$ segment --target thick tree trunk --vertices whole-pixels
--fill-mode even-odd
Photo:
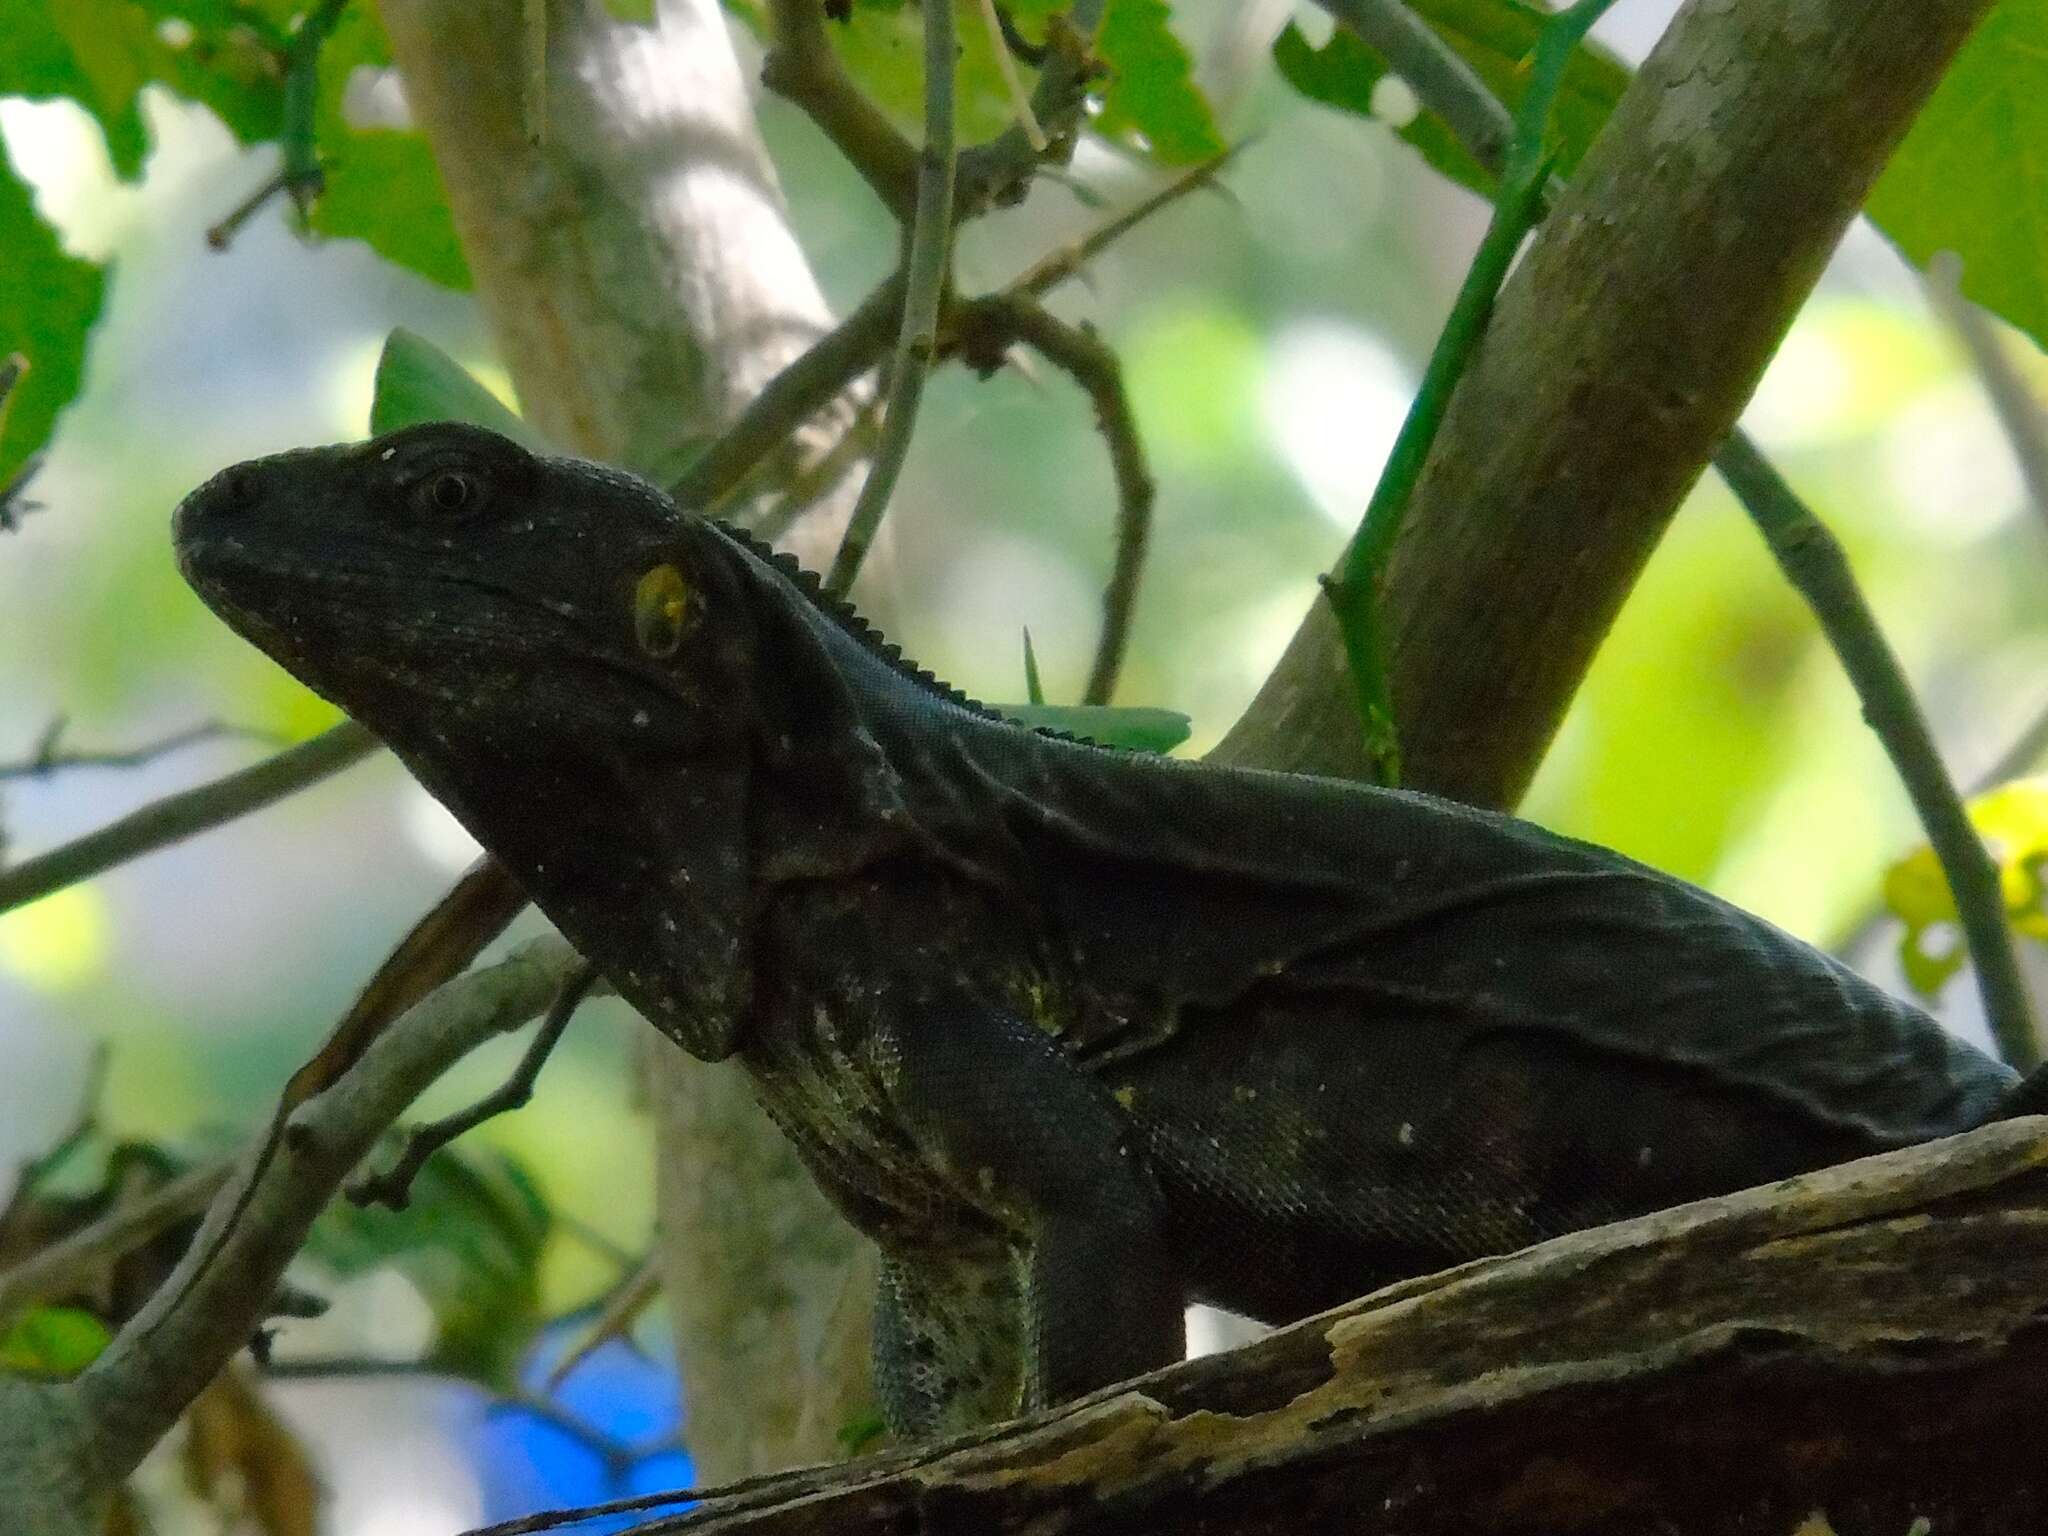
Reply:
[[[1599,644],[1670,518],[1727,431],[1882,165],[1990,0],[1690,0],[1652,54],[1503,292],[1480,352],[1456,393],[1391,562],[1385,596],[1394,699],[1408,784],[1478,804],[1509,808],[1521,797]],[[1358,777],[1366,764],[1344,657],[1328,607],[1319,601],[1216,759]]]
[[[2048,1121],[2032,1118],[1573,1236],[1390,1288],[1225,1355],[1205,1357],[1037,1417],[937,1447],[759,1481],[640,1530],[778,1533],[1206,1531],[1462,1536],[1466,1533],[1727,1536],[2032,1536],[2048,1526],[2048,1420],[2039,1406],[2048,1336]]]
[[[692,441],[711,436],[778,371],[830,327],[830,316],[792,235],[717,0],[662,0],[656,31],[615,23],[595,0],[551,0],[546,136],[531,144],[522,107],[522,7],[518,0],[379,0],[416,119],[431,141],[486,315],[530,419],[569,450],[670,477]],[[836,1455],[835,1434],[866,1400],[864,1315],[840,1295],[859,1244],[761,1113],[742,1075],[652,1049],[662,1270],[693,1410],[688,1444],[704,1475],[720,1478]],[[823,502],[796,532],[800,555],[829,551],[846,509]],[[830,411],[790,448],[799,459],[824,453],[851,413]]]

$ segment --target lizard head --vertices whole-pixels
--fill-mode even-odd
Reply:
[[[723,563],[701,551],[702,527],[656,488],[632,476],[585,461],[540,456],[495,433],[456,422],[408,427],[366,443],[293,451],[232,466],[187,497],[174,514],[174,538],[182,573],[215,613],[310,686],[385,734],[406,719],[443,728],[455,721],[515,730],[531,724],[631,730],[712,730],[738,679],[724,674],[745,660],[740,643],[675,652],[708,608],[718,604]],[[658,705],[661,725],[631,726],[634,708]]]
[[[599,465],[541,456],[482,428],[446,423],[411,427],[365,443],[288,452],[230,467],[184,500],[173,519],[177,558],[188,581],[218,615],[304,682],[377,732],[631,1001],[697,1055],[727,1055],[744,1003],[745,818],[754,603],[728,542],[646,482]]]

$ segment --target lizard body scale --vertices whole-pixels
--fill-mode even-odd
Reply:
[[[737,1058],[822,1187],[884,1253],[876,1374],[892,1426],[927,1435],[1062,1400],[1176,1359],[1188,1299],[1286,1322],[1391,1281],[1571,1230],[1971,1127],[2011,1109],[2015,1075],[1813,949],[1693,886],[1524,822],[1397,790],[1125,754],[1013,725],[922,672],[791,564],[617,470],[535,455],[481,429],[445,424],[237,465],[188,498],[176,518],[181,568],[223,619],[382,736],[631,1003],[694,1055]]]

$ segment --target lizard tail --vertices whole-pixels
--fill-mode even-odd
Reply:
[[[2048,1064],[2035,1069],[2013,1087],[2001,1102],[1993,1119],[2005,1119],[2031,1115],[2048,1114]]]

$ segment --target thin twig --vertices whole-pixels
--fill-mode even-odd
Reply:
[[[1409,12],[1395,0],[1318,0],[1388,56],[1425,105],[1449,125],[1465,149],[1490,170],[1501,168],[1501,125],[1512,121],[1507,109],[1462,64],[1453,51],[1429,28],[1402,24]],[[1934,797],[1952,804],[1956,801],[1917,709],[1907,695],[1911,719],[1917,723],[1927,750],[1918,753],[1910,740],[1893,735],[1894,715],[1866,694],[1844,645],[1831,631],[1829,637],[1892,761],[1916,761],[1935,770]],[[2048,507],[2036,467],[2048,465],[2048,433],[2041,430],[2038,408],[2029,397],[2009,411],[2003,404],[1998,407],[2038,505]],[[2035,765],[2048,749],[2048,709],[2043,712],[1971,789],[1973,796]],[[2004,1012],[2027,1020],[2024,993],[2014,969],[1994,960],[1993,969],[2008,973],[2002,983],[1979,968],[1980,983],[1987,992],[1987,1017],[1992,1014],[1988,993],[1996,986],[2005,995]],[[1849,926],[1846,937],[1829,947],[1837,954],[1855,954],[1886,919],[1887,912],[1880,901]],[[1980,929],[1996,928],[1988,937],[1994,950],[2011,957],[2001,902],[1994,891],[1991,913],[1984,912],[1981,874],[1975,884],[1980,894],[1974,919]],[[1726,447],[1716,462],[1730,482],[1748,467],[1760,468],[1773,481],[1783,482],[1744,438],[1732,457]],[[1940,856],[1934,826],[1903,766],[1898,767],[1924,827]],[[1961,851],[1965,865],[1981,865],[1985,855],[1965,817],[1962,826],[1969,844]],[[1873,646],[1888,657],[1873,622],[1853,642],[1866,652]],[[1867,606],[1850,585],[1851,603],[1834,611],[1868,613]],[[1942,272],[1929,272],[1938,302],[1954,282],[1942,283]],[[1969,315],[1958,327],[1969,344],[1969,320],[1982,321],[1967,305],[1956,306]],[[1961,891],[1972,883],[1967,873],[1961,881],[1949,876],[1962,911]],[[2033,1032],[2028,1025],[2023,1057],[2031,1057]],[[2000,1036],[2001,1047],[2011,1061],[2013,1046]],[[1946,818],[1951,835],[1956,832],[1953,811]],[[1987,381],[1997,404],[1999,388]],[[1829,536],[1837,561],[1841,555]]]
[[[2040,1053],[2005,914],[1996,863],[1984,848],[1944,767],[1930,731],[1900,667],[1853,578],[1840,545],[1740,430],[1732,433],[1715,458],[1716,467],[1760,529],[1787,578],[1805,598],[1830,641],[1923,824],[1952,891],[1981,990],[1988,1023],[2007,1063],[2027,1071],[2040,1062]]]
[[[18,1166],[15,1184],[7,1206],[0,1209],[0,1239],[4,1239],[9,1217],[18,1203],[37,1189],[41,1181],[73,1154],[98,1129],[100,1104],[110,1059],[110,1049],[102,1039],[95,1044],[88,1062],[84,1081],[70,1122],[48,1147],[27,1158]]]
[[[1035,154],[1043,154],[1049,146],[1049,141],[1036,117],[1016,66],[1003,18],[999,14],[994,0],[979,0],[979,6],[991,44],[991,49],[1012,104],[1013,115]]]
[[[272,733],[216,721],[202,722],[137,748],[92,752],[58,750],[68,720],[60,715],[46,728],[30,758],[16,763],[0,765],[0,780],[42,777],[62,769],[77,767],[133,768],[145,765],[188,746],[205,741],[226,738],[260,740],[275,744],[277,739]]]
[[[531,942],[497,965],[466,974],[435,991],[378,1036],[340,1079],[295,1111],[280,1153],[268,1162],[253,1200],[203,1275],[193,1276],[234,1202],[231,1188],[217,1196],[199,1233],[179,1265],[85,1372],[67,1387],[80,1423],[91,1425],[97,1467],[111,1481],[131,1470],[259,1323],[286,1265],[301,1247],[311,1224],[349,1172],[424,1089],[478,1044],[531,1018],[556,996],[565,978],[584,963],[566,943],[551,935]],[[246,1156],[261,1156],[260,1142]]]
[[[827,577],[827,588],[842,593],[849,589],[871,545],[906,458],[927,373],[936,350],[939,309],[948,277],[953,224],[952,205],[955,170],[954,103],[955,47],[951,4],[934,3],[923,7],[925,82],[925,139],[918,153],[917,201],[904,268],[905,285],[903,311],[885,415],[874,457]]]
[[[990,141],[963,151],[959,158],[954,215],[961,222],[978,217],[992,207],[1021,199],[1032,176],[1045,163],[1068,155],[1084,112],[1089,84],[1100,69],[1091,48],[1108,0],[1076,0],[1063,15],[1056,15],[1048,22],[1046,54],[1031,102],[1033,117],[1049,142],[1045,152],[1036,151],[1021,125],[1014,125]]]
[[[900,224],[910,226],[915,214],[919,192],[918,152],[845,72],[827,34],[823,7],[818,0],[770,0],[768,7],[774,41],[762,64],[762,84],[803,110],[861,176]]]
[[[669,489],[680,506],[710,512],[729,499],[756,466],[881,358],[902,316],[904,286],[901,272],[884,281],[842,322],[773,377],[723,433],[700,454]]]
[[[961,333],[972,338],[967,360],[988,367],[1011,340],[1022,341],[1071,376],[1090,396],[1110,458],[1118,492],[1118,525],[1113,569],[1103,597],[1103,623],[1083,698],[1085,704],[1107,704],[1126,654],[1138,587],[1148,549],[1155,492],[1116,353],[1089,328],[1067,325],[1030,299],[1004,293],[979,299],[960,307]]]
[[[317,1049],[288,1079],[224,1218],[210,1223],[210,1246],[184,1268],[187,1285],[197,1284],[233,1237],[284,1142],[293,1114],[340,1080],[405,1012],[470,965],[527,904],[526,894],[501,863],[486,854],[471,865],[442,898],[411,926]]]
[[[1003,289],[1007,295],[1039,297],[1074,275],[1117,240],[1172,203],[1209,184],[1251,141],[1245,141],[1187,170],[1121,214],[1110,219],[1075,242],[1040,258]]]
[[[1925,285],[1935,310],[1956,334],[1981,381],[2012,450],[2037,515],[2048,520],[2048,414],[2019,373],[1988,318],[1961,293],[1962,262],[1953,251],[1941,251],[1929,263]]]
[[[1412,89],[1425,108],[1444,121],[1464,149],[1486,169],[1499,173],[1514,135],[1514,118],[1468,62],[1452,48],[1403,0],[1317,0],[1321,7],[1387,59],[1395,74]]]
[[[530,1100],[538,1075],[561,1038],[572,1016],[598,980],[598,970],[587,964],[565,983],[515,1070],[500,1086],[463,1110],[410,1130],[395,1165],[382,1174],[364,1176],[349,1191],[350,1198],[359,1205],[382,1204],[393,1210],[403,1210],[408,1203],[410,1186],[430,1156],[490,1118],[522,1108]]]
[[[1966,802],[2037,767],[2048,752],[2048,707],[2041,708],[1991,763],[1972,776],[1961,792]],[[1829,952],[1846,960],[1858,955],[1893,915],[1881,892],[1870,899],[1835,939],[1826,945]]]
[[[280,169],[206,232],[206,242],[214,250],[224,250],[248,219],[281,192],[289,196],[301,220],[308,218],[313,203],[324,188],[324,171],[317,148],[318,65],[320,52],[337,25],[349,0],[321,0],[303,17],[282,48],[283,90],[279,139],[281,155]]]
[[[1380,618],[1380,585],[1417,482],[1456,388],[1490,318],[1494,301],[1525,235],[1542,217],[1552,164],[1543,139],[1566,63],[1587,31],[1614,0],[1580,0],[1547,18],[1537,42],[1529,83],[1517,113],[1491,220],[1432,353],[1416,398],[1409,410],[1356,533],[1324,587],[1342,634],[1374,775],[1383,785],[1400,783],[1400,753]]]
[[[83,1228],[33,1254],[0,1275],[0,1330],[26,1307],[68,1293],[108,1263],[145,1244],[169,1228],[200,1214],[231,1177],[235,1164],[229,1158],[188,1171],[146,1196],[117,1206]]]
[[[626,1335],[640,1314],[662,1290],[661,1268],[655,1256],[649,1255],[617,1286],[588,1330],[568,1348],[549,1372],[544,1383],[544,1390],[551,1394],[585,1361],[607,1342]]]
[[[267,806],[364,758],[380,745],[365,727],[346,721],[316,737],[254,765],[188,791],[165,797],[74,841],[0,871],[0,912],[5,912],[152,851]]]

